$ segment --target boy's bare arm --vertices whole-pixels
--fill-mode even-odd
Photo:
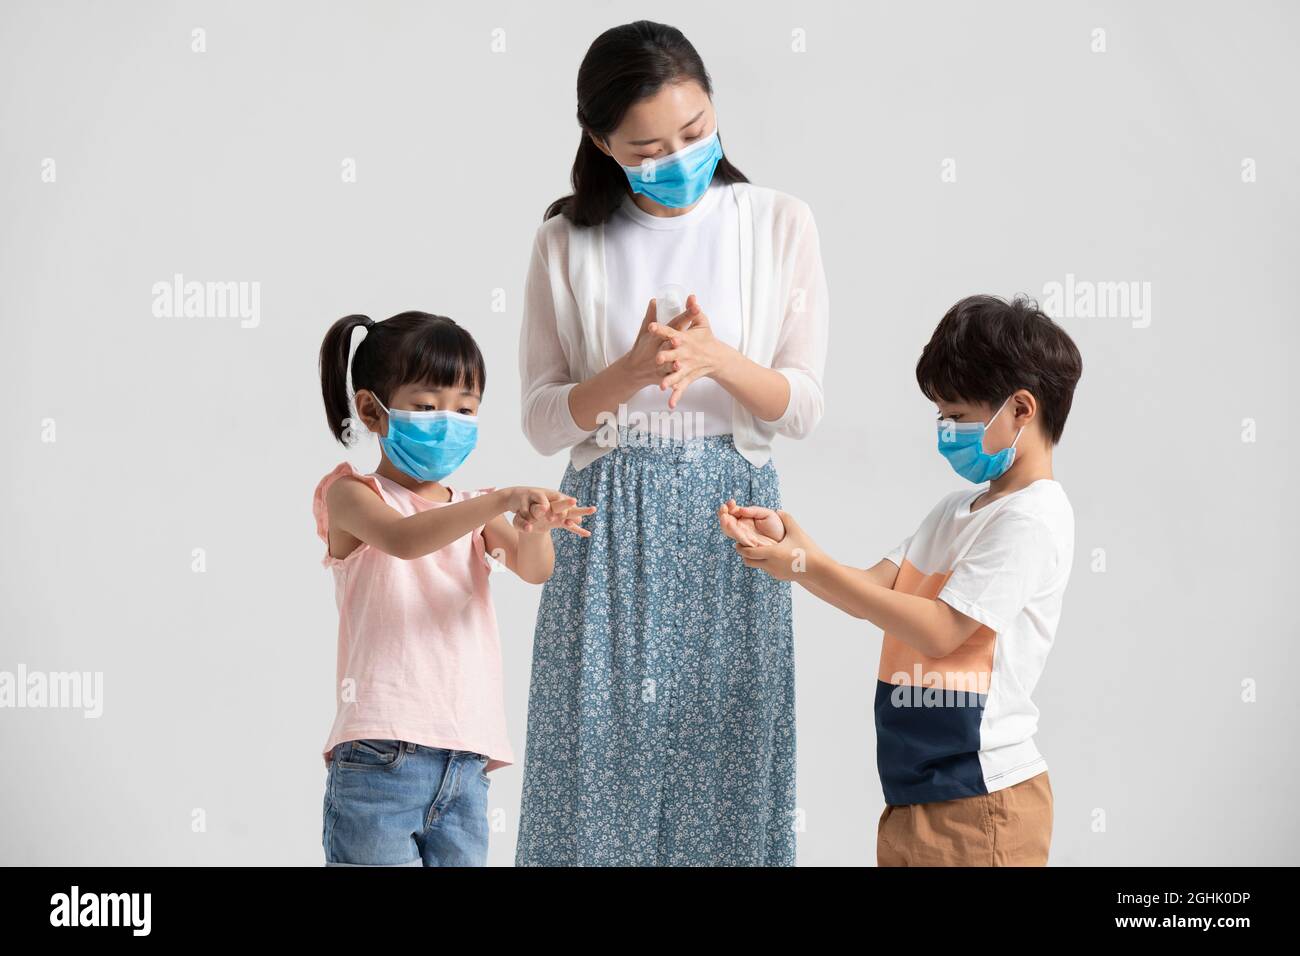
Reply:
[[[875,565],[862,571],[868,581],[888,589],[893,589],[899,570],[898,566],[887,560],[882,560]],[[806,579],[800,582],[804,588],[828,603],[835,604],[833,597],[830,593],[819,587],[816,581]]]
[[[978,622],[957,611],[940,600],[893,590],[892,585],[884,586],[871,576],[880,565],[866,571],[840,564],[822,553],[809,559],[807,571],[795,578],[809,590],[853,616],[869,620],[886,632],[931,658],[942,658],[953,652],[970,638],[980,626]]]
[[[748,566],[757,568],[779,579],[795,581],[820,598],[856,617],[869,620],[883,630],[929,657],[942,659],[976,633],[979,623],[938,600],[892,590],[899,568],[884,560],[867,570],[842,565],[823,552],[787,512],[778,511],[787,533],[781,541],[771,545],[748,547],[738,543],[736,548]]]

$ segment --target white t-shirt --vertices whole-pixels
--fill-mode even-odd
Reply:
[[[608,359],[612,361],[632,348],[649,300],[667,283],[695,294],[716,338],[734,348],[740,345],[741,309],[739,218],[734,192],[722,182],[714,182],[695,206],[680,216],[658,217],[639,209],[629,195],[605,226],[606,310],[608,329]],[[662,434],[690,437],[731,433],[733,426],[732,396],[711,378],[701,377],[689,384],[675,410],[677,421],[667,415],[669,393],[653,385],[640,390],[627,403],[629,422]]]
[[[773,369],[786,379],[791,393],[785,410],[777,420],[761,420],[740,402],[733,401],[731,434],[737,452],[758,469],[770,461],[776,435],[802,440],[816,428],[825,411],[824,371],[831,305],[816,223],[808,204],[784,192],[739,181],[728,186],[740,220],[741,354],[761,367]],[[602,372],[616,356],[608,342],[606,245],[606,226],[578,226],[562,214],[541,223],[533,241],[524,288],[518,352],[521,392],[520,424],[531,445],[543,456],[568,450],[570,463],[580,471],[616,447],[606,441],[607,427],[581,428],[573,417],[568,398],[577,385]],[[647,302],[640,301],[634,313],[639,322]]]
[[[1044,478],[972,512],[969,505],[989,487],[960,491],[942,499],[913,535],[886,557],[900,568],[894,589],[943,601],[982,625],[962,646],[942,659],[930,658],[889,634],[884,635],[876,695],[877,763],[887,804],[896,805],[931,802],[994,792],[1044,772],[1048,767],[1033,743],[1039,713],[1031,698],[1056,632],[1073,557],[1074,524],[1072,508],[1060,483]]]

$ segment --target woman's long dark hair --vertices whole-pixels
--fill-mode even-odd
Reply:
[[[712,83],[700,56],[683,34],[675,27],[644,20],[608,29],[591,44],[580,66],[577,81],[577,119],[583,131],[571,173],[572,193],[553,202],[546,211],[544,220],[561,213],[580,227],[606,223],[630,188],[621,165],[601,151],[588,134],[603,138],[619,126],[630,106],[656,93],[666,84],[694,79],[711,98]],[[728,183],[749,181],[724,155],[715,167],[714,180]]]
[[[486,383],[485,362],[472,335],[448,317],[409,310],[378,322],[363,315],[348,315],[334,322],[324,337],[319,356],[319,368],[327,422],[335,438],[346,445],[347,421],[351,416],[348,376],[352,334],[357,327],[364,327],[368,332],[351,357],[352,390],[369,389],[387,406],[391,406],[392,396],[402,385],[419,384],[434,388],[462,386],[483,392]]]

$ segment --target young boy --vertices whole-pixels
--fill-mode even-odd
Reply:
[[[921,391],[939,407],[938,449],[960,476],[981,485],[943,497],[913,535],[867,571],[839,563],[824,553],[788,513],[727,503],[719,509],[720,524],[748,565],[802,586],[824,600],[884,630],[875,702],[879,768],[886,805],[878,825],[878,865],[1045,865],[1052,828],[1052,795],[1045,762],[1033,743],[1039,712],[1030,699],[1055,635],[1073,555],[1073,512],[1061,485],[1053,479],[1052,452],[1062,433],[1083,362],[1071,338],[1032,302],[974,295],[959,302],[943,317],[915,369]]]

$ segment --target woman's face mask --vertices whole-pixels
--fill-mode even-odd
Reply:
[[[1003,411],[1010,399],[1010,395],[987,422],[960,422],[950,419],[938,420],[938,450],[960,476],[974,483],[981,483],[1001,477],[1013,464],[1016,451],[1015,446],[1024,427],[1018,430],[1010,446],[992,454],[984,452],[984,439],[987,427]]]
[[[723,155],[716,125],[710,134],[680,150],[665,156],[650,158],[635,166],[621,166],[634,193],[644,195],[661,205],[673,208],[688,207],[699,201],[711,183],[716,166]]]
[[[458,468],[466,459],[476,445],[478,429],[477,416],[442,410],[426,411],[389,410],[375,395],[375,400],[388,416],[387,435],[380,439],[384,452],[393,465],[416,480],[424,482],[438,482]]]

